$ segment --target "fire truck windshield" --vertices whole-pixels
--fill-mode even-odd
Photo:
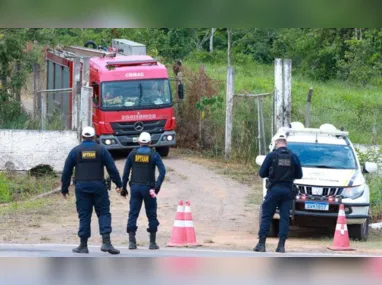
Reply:
[[[172,105],[172,101],[171,90],[169,82],[167,79],[153,79],[151,80],[142,80],[107,82],[102,83],[101,104],[103,109],[111,110],[132,109],[153,108],[168,107]]]

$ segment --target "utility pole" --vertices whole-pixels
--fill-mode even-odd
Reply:
[[[232,134],[232,111],[233,107],[234,87],[234,69],[232,66],[228,66],[227,71],[227,77],[226,98],[226,114],[225,135],[225,158],[227,161],[230,157],[231,150]]]
[[[288,127],[291,121],[291,90],[292,86],[291,81],[291,64],[292,64],[290,59],[275,59],[275,68],[274,72],[275,78],[274,103],[274,122],[276,131],[282,127]]]

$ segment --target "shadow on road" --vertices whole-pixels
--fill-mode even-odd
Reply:
[[[333,238],[334,234],[334,227],[311,228],[307,227],[291,226],[290,230],[289,237],[298,238],[312,238],[316,239],[329,238]]]

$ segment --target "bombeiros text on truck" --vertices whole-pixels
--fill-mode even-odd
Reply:
[[[48,49],[46,54],[47,64],[47,89],[72,88],[74,83],[73,60],[77,57],[81,58],[88,57],[90,68],[88,81],[93,90],[92,120],[98,142],[110,150],[120,150],[138,147],[138,138],[140,133],[145,131],[151,134],[152,144],[161,156],[168,156],[170,147],[176,144],[176,120],[174,112],[174,102],[169,77],[166,67],[150,56],[146,55],[146,49],[144,45],[123,39],[113,39],[111,47],[101,47],[90,41],[86,43],[85,47],[69,46],[60,48]],[[72,94],[54,94],[48,101],[48,110],[58,106],[68,111],[63,120],[68,121],[67,125],[71,126],[70,115],[72,108]],[[184,98],[182,83],[177,80],[178,102]],[[89,44],[94,48],[88,48]]]

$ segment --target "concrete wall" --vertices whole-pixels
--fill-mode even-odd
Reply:
[[[40,164],[46,164],[51,166],[55,171],[60,172],[62,171],[67,156],[70,150],[78,144],[77,133],[74,131],[48,131],[26,130],[6,130],[0,129],[0,170],[21,170],[26,171]]]

